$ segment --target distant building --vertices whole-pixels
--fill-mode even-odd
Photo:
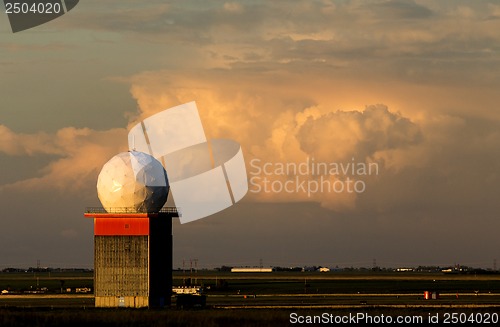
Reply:
[[[231,271],[233,273],[268,273],[273,272],[273,269],[271,268],[232,268]]]
[[[396,271],[399,272],[411,272],[415,270],[412,268],[397,268]]]
[[[321,267],[317,270],[319,270],[319,272],[330,272],[330,268],[325,267]]]

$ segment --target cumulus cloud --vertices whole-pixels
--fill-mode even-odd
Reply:
[[[220,137],[234,139],[242,144],[250,175],[253,173],[250,163],[253,159],[257,166],[267,163],[293,163],[298,165],[309,158],[326,163],[346,163],[354,161],[361,163],[380,162],[382,170],[386,164],[394,169],[400,169],[408,163],[396,160],[388,154],[397,151],[403,151],[422,142],[423,138],[420,127],[409,118],[391,111],[387,106],[381,105],[368,106],[362,110],[353,110],[349,108],[335,110],[326,105],[313,105],[299,95],[281,93],[279,88],[266,89],[266,85],[254,86],[248,89],[233,85],[230,80],[222,81],[209,74],[196,79],[159,72],[138,74],[132,78],[131,92],[138,103],[138,112],[131,118],[132,124],[157,112],[173,106],[195,100],[197,102],[201,117],[209,138]],[[251,192],[248,198],[257,201],[314,201],[334,210],[353,209],[355,204],[358,194],[343,192],[333,194],[326,192],[316,192],[312,195],[307,192]],[[270,178],[274,181],[286,182],[291,176],[277,175]],[[253,183],[255,187],[264,187],[262,179],[254,179]],[[332,183],[342,177],[336,176],[324,176]]]
[[[54,189],[63,192],[78,192],[95,184],[95,179],[103,164],[117,153],[126,149],[126,129],[113,129],[105,131],[97,131],[86,128],[76,128],[70,127],[61,129],[54,134],[42,132],[30,134],[16,133],[4,126],[0,126],[0,136],[5,140],[0,147],[0,152],[10,155],[21,156],[30,156],[50,154],[57,157],[30,178],[24,179],[5,185],[0,185],[0,190],[17,190],[21,191]]]
[[[63,154],[62,149],[55,143],[57,142],[53,135],[43,132],[36,134],[25,134],[21,133],[17,134],[6,126],[0,124],[0,139],[4,140],[0,144],[0,152],[10,155],[24,155],[47,154],[52,154],[59,155]]]
[[[418,126],[413,123],[407,118],[392,112],[384,105],[369,106],[363,111],[341,111],[331,112],[317,118],[309,117],[301,127],[297,134],[302,150],[306,153],[319,159],[326,160],[331,159],[345,161],[353,157],[368,158],[378,152],[405,147],[421,141],[421,133]]]
[[[385,171],[386,166],[397,166],[399,170],[408,164],[383,155],[392,151],[405,151],[411,147],[422,142],[422,134],[419,126],[409,119],[391,111],[384,105],[367,106],[363,111],[353,110],[330,110],[319,107],[310,107],[293,115],[282,115],[277,126],[273,127],[271,135],[260,148],[257,152],[257,156],[266,158],[262,160],[273,163],[281,162],[299,165],[306,161],[330,165],[342,165],[346,168],[350,165],[366,167],[371,164],[375,164],[373,173],[361,176],[348,176],[352,182],[360,181],[364,187],[378,177],[379,171]],[[325,176],[301,176],[302,179],[319,181],[326,180],[324,188],[312,194],[308,192],[299,192],[293,193],[281,192],[257,193],[256,198],[271,201],[313,201],[318,202],[325,207],[336,210],[353,209],[360,194],[344,188],[335,188],[339,191],[332,192],[333,188],[328,188],[328,183],[335,186],[336,181],[346,181],[346,175],[352,175],[352,170],[346,174],[341,172],[337,174],[321,173]],[[285,183],[291,176],[274,176],[270,179]],[[264,180],[259,179],[261,188]]]
[[[499,160],[495,155],[494,143],[498,138],[495,122],[481,117],[476,123],[458,110],[454,113],[436,107],[437,102],[443,109],[448,105],[460,108],[459,99],[465,108],[472,104],[470,97],[450,98],[432,89],[399,92],[398,85],[394,85],[394,93],[402,93],[396,105],[369,105],[361,108],[342,93],[353,85],[336,83],[317,73],[316,79],[309,79],[307,71],[300,76],[293,71],[271,75],[260,75],[255,72],[234,75],[228,71],[215,70],[196,74],[177,74],[170,71],[145,72],[130,78],[131,92],[138,103],[138,110],[131,119],[133,123],[166,108],[191,101],[197,102],[202,120],[209,138],[228,138],[236,140],[242,145],[249,173],[257,171],[250,164],[253,159],[261,160],[255,165],[260,166],[265,163],[301,163],[311,157],[320,162],[347,162],[378,163],[379,175],[357,178],[366,182],[367,191],[361,194],[317,192],[311,195],[304,192],[249,192],[247,201],[284,202],[312,201],[334,210],[380,210],[398,206],[411,206],[420,200],[435,206],[446,197],[448,201],[475,202],[481,193],[479,183],[468,174],[475,165],[484,165],[473,158],[495,157],[485,162],[484,172],[494,177]],[[466,183],[477,190],[474,196],[464,197]],[[371,99],[360,85],[358,99]],[[291,176],[273,176],[273,180],[286,182]],[[343,176],[328,176],[332,182]],[[488,183],[488,192],[492,192],[493,184]],[[490,108],[479,108],[489,114]],[[462,191],[452,186],[463,185]],[[262,180],[254,183],[263,187]],[[332,97],[329,88],[336,91]],[[485,145],[477,146],[482,141]]]

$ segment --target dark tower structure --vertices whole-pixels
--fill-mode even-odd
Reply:
[[[106,212],[103,208],[86,208],[85,217],[94,218],[94,290],[96,307],[145,307],[156,308],[170,305],[172,289],[172,253],[173,249],[172,228],[172,218],[179,216],[176,208],[167,207],[156,213],[144,213],[130,212],[126,209],[109,210],[113,213]]]

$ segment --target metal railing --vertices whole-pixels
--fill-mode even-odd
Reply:
[[[94,214],[107,214],[105,213],[117,214],[150,213],[165,213],[176,214],[180,215],[181,213],[179,209],[175,207],[164,207],[160,210],[156,212],[149,212],[145,210],[138,209],[131,207],[113,207],[109,208],[97,207],[88,207],[85,209],[85,213]]]

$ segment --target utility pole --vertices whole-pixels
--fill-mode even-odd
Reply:
[[[183,286],[186,286],[186,274],[185,263],[185,259],[183,259],[182,263],[183,279]]]
[[[195,266],[195,285],[197,285],[197,265],[198,259],[193,259]]]

